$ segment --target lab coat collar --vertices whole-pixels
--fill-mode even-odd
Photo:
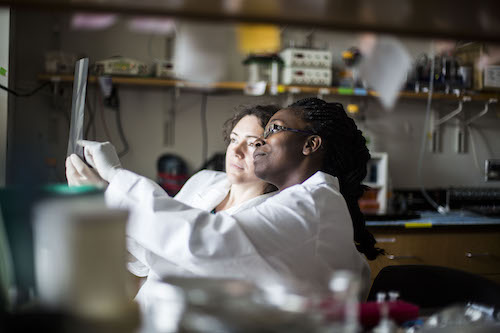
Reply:
[[[314,185],[327,184],[335,188],[335,190],[340,191],[339,183],[338,178],[327,173],[321,171],[317,171],[317,172],[307,179],[301,184],[304,186],[310,186]]]
[[[231,185],[229,181],[226,177],[223,181],[216,183],[207,191],[201,190],[196,193],[197,203],[196,201],[195,206],[205,210],[211,211],[226,197],[229,192]]]

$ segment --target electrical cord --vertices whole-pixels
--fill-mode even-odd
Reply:
[[[120,158],[126,155],[129,151],[129,145],[124,132],[122,124],[121,117],[120,107],[118,106],[115,111],[116,115],[116,123],[120,140],[121,140],[123,145],[123,149],[122,151],[117,154]]]
[[[485,170],[481,168],[476,148],[476,143],[474,137],[473,131],[475,131],[475,128],[470,124],[468,125],[467,126],[467,130],[468,129],[471,141],[471,149],[473,157],[473,161],[476,168],[481,175],[483,177],[487,176]]]
[[[20,93],[6,87],[0,84],[0,88],[12,94],[17,97],[28,97],[32,96],[40,90],[46,86],[47,86],[51,83],[48,81],[47,81],[36,88],[30,92],[26,93]]]
[[[418,162],[417,176],[420,184],[420,188],[421,192],[424,197],[439,213],[444,215],[449,212],[449,208],[441,206],[431,198],[425,189],[423,182],[422,170],[423,166],[423,161],[425,150],[427,135],[427,130],[426,126],[430,123],[432,97],[434,85],[433,83],[434,79],[435,63],[434,52],[434,48],[432,44],[430,53],[431,63],[429,82],[429,89],[427,101],[425,118],[424,122],[422,139],[421,144]]]
[[[205,164],[207,160],[208,143],[207,124],[206,116],[207,102],[207,94],[203,93],[202,95],[201,106],[200,114],[201,118],[202,141],[202,163]]]
[[[112,141],[105,117],[104,113],[105,109],[103,101],[103,97],[99,92],[99,102],[100,110],[99,114],[101,119],[101,122],[105,136],[108,141]]]
[[[93,140],[96,140],[97,136],[97,120],[95,117],[97,117],[98,107],[98,90],[99,89],[95,88],[94,93],[94,102],[93,104],[94,116],[93,128],[92,126],[93,132],[92,130],[93,137],[92,135]]]

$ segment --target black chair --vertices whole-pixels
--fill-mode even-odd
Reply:
[[[417,265],[399,265],[395,266],[388,266],[382,269],[375,278],[368,297],[369,302],[375,300],[378,292],[398,291],[400,295],[400,299],[418,305],[422,309],[438,308],[460,303],[464,304],[470,302],[491,306],[500,307],[500,285],[481,276],[455,269],[439,266]]]

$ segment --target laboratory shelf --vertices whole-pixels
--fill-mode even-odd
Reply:
[[[184,89],[205,90],[224,90],[243,91],[247,83],[243,81],[232,81],[209,83],[204,83],[163,78],[145,77],[112,76],[112,83],[120,85],[140,86],[153,87],[176,87]],[[307,94],[321,95],[354,96],[364,97],[369,96],[373,97],[378,96],[377,92],[364,89],[354,89],[342,87],[314,86],[286,85],[278,85],[278,93]],[[487,101],[492,98],[500,98],[500,92],[480,92],[470,91],[463,95],[447,94],[440,92],[434,92],[431,97],[435,100],[439,99],[446,100],[458,100],[466,96],[470,97],[472,101]],[[61,82],[73,82],[73,75],[65,74],[39,74],[38,79],[42,81]],[[428,98],[428,93],[420,92],[402,91],[398,94],[401,98],[416,99],[424,99]],[[88,83],[96,83],[97,77],[95,76],[89,76]]]

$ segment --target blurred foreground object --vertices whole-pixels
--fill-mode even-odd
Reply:
[[[191,278],[170,276],[155,285],[155,300],[147,310],[145,319],[147,328],[156,332],[291,332],[320,332],[320,324],[307,308],[307,298],[292,294],[281,289],[277,286],[267,286],[263,289],[249,282],[235,279],[224,279],[193,277]]]
[[[176,66],[175,72],[177,78],[191,81],[195,81],[205,83],[212,83],[222,80],[226,73],[228,60],[228,51],[230,48],[230,37],[234,37],[234,32],[230,26],[212,23],[190,22],[185,21],[179,24],[175,41],[175,49],[173,62]]]
[[[422,332],[496,332],[500,331],[500,317],[498,309],[480,304],[476,303],[469,303],[465,305],[454,305],[446,308],[431,316],[424,322]]]
[[[128,275],[125,264],[126,259],[125,228],[128,215],[127,211],[107,209],[105,204],[103,195],[101,191],[74,196],[65,196],[49,198],[39,202],[34,209],[33,228],[34,241],[35,273],[39,303],[43,309],[67,314],[98,325],[110,330],[123,332],[132,331],[138,326],[138,314],[137,305],[133,303],[127,293]],[[78,188],[70,188],[74,191]]]
[[[362,39],[360,47],[363,57],[359,65],[359,76],[365,81],[369,88],[374,89],[379,95],[380,100],[383,106],[388,110],[392,109],[397,98],[399,92],[406,80],[411,63],[410,56],[402,44],[397,39],[387,36],[374,37],[370,35]]]

